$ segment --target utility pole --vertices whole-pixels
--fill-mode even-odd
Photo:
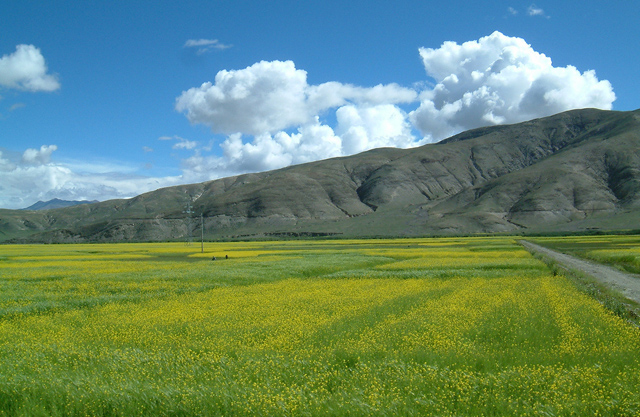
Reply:
[[[191,207],[191,203],[189,202],[186,207],[185,211],[183,211],[187,216],[187,238],[186,245],[189,246],[192,242],[192,215],[194,212]]]
[[[203,211],[201,211],[201,253],[204,253],[204,220]]]

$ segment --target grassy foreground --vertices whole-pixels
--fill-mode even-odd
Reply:
[[[89,415],[93,416],[176,415],[637,415],[640,411],[640,332],[573,287],[567,278],[556,276],[509,238],[438,239],[231,243],[207,244],[203,255],[199,247],[180,244],[151,244],[0,246],[0,415]]]

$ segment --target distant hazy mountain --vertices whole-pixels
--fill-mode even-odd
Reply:
[[[348,237],[449,235],[484,233],[524,233],[640,229],[640,111],[620,112],[584,109],[517,124],[471,130],[438,143],[411,149],[382,148],[347,157],[336,158],[260,173],[242,175],[203,183],[159,189],[128,200],[114,200],[44,212],[0,210],[0,240],[47,242],[59,242],[186,239],[189,235],[200,236],[200,214],[204,220],[205,238],[214,239],[334,235]],[[188,205],[196,212],[188,222],[185,212]]]
[[[91,201],[84,200],[80,201],[73,201],[61,200],[56,198],[45,202],[41,201],[21,210],[34,210],[32,211],[44,210],[61,208],[84,204],[90,204],[97,203],[97,200]]]

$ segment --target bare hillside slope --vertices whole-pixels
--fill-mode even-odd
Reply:
[[[184,211],[189,203],[205,220],[205,238],[226,238],[292,235],[390,236],[577,230],[638,228],[640,216],[640,112],[618,112],[584,109],[513,125],[489,127],[468,131],[439,143],[412,149],[377,149],[353,156],[320,161],[267,172],[243,175],[196,184],[165,188],[133,198],[38,212],[0,210],[0,240],[16,238],[28,241],[99,241],[184,239],[188,234]],[[199,231],[199,222],[193,221],[190,227]]]

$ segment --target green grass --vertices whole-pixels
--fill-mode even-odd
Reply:
[[[531,240],[555,250],[597,262],[613,266],[623,271],[640,274],[640,235],[612,235],[557,237],[537,238]]]
[[[636,415],[640,410],[639,331],[578,290],[569,279],[552,271],[509,238],[462,238],[341,241],[269,242],[209,244],[204,255],[196,248],[177,244],[17,246],[3,247],[0,265],[0,415],[114,416],[267,415]]]

